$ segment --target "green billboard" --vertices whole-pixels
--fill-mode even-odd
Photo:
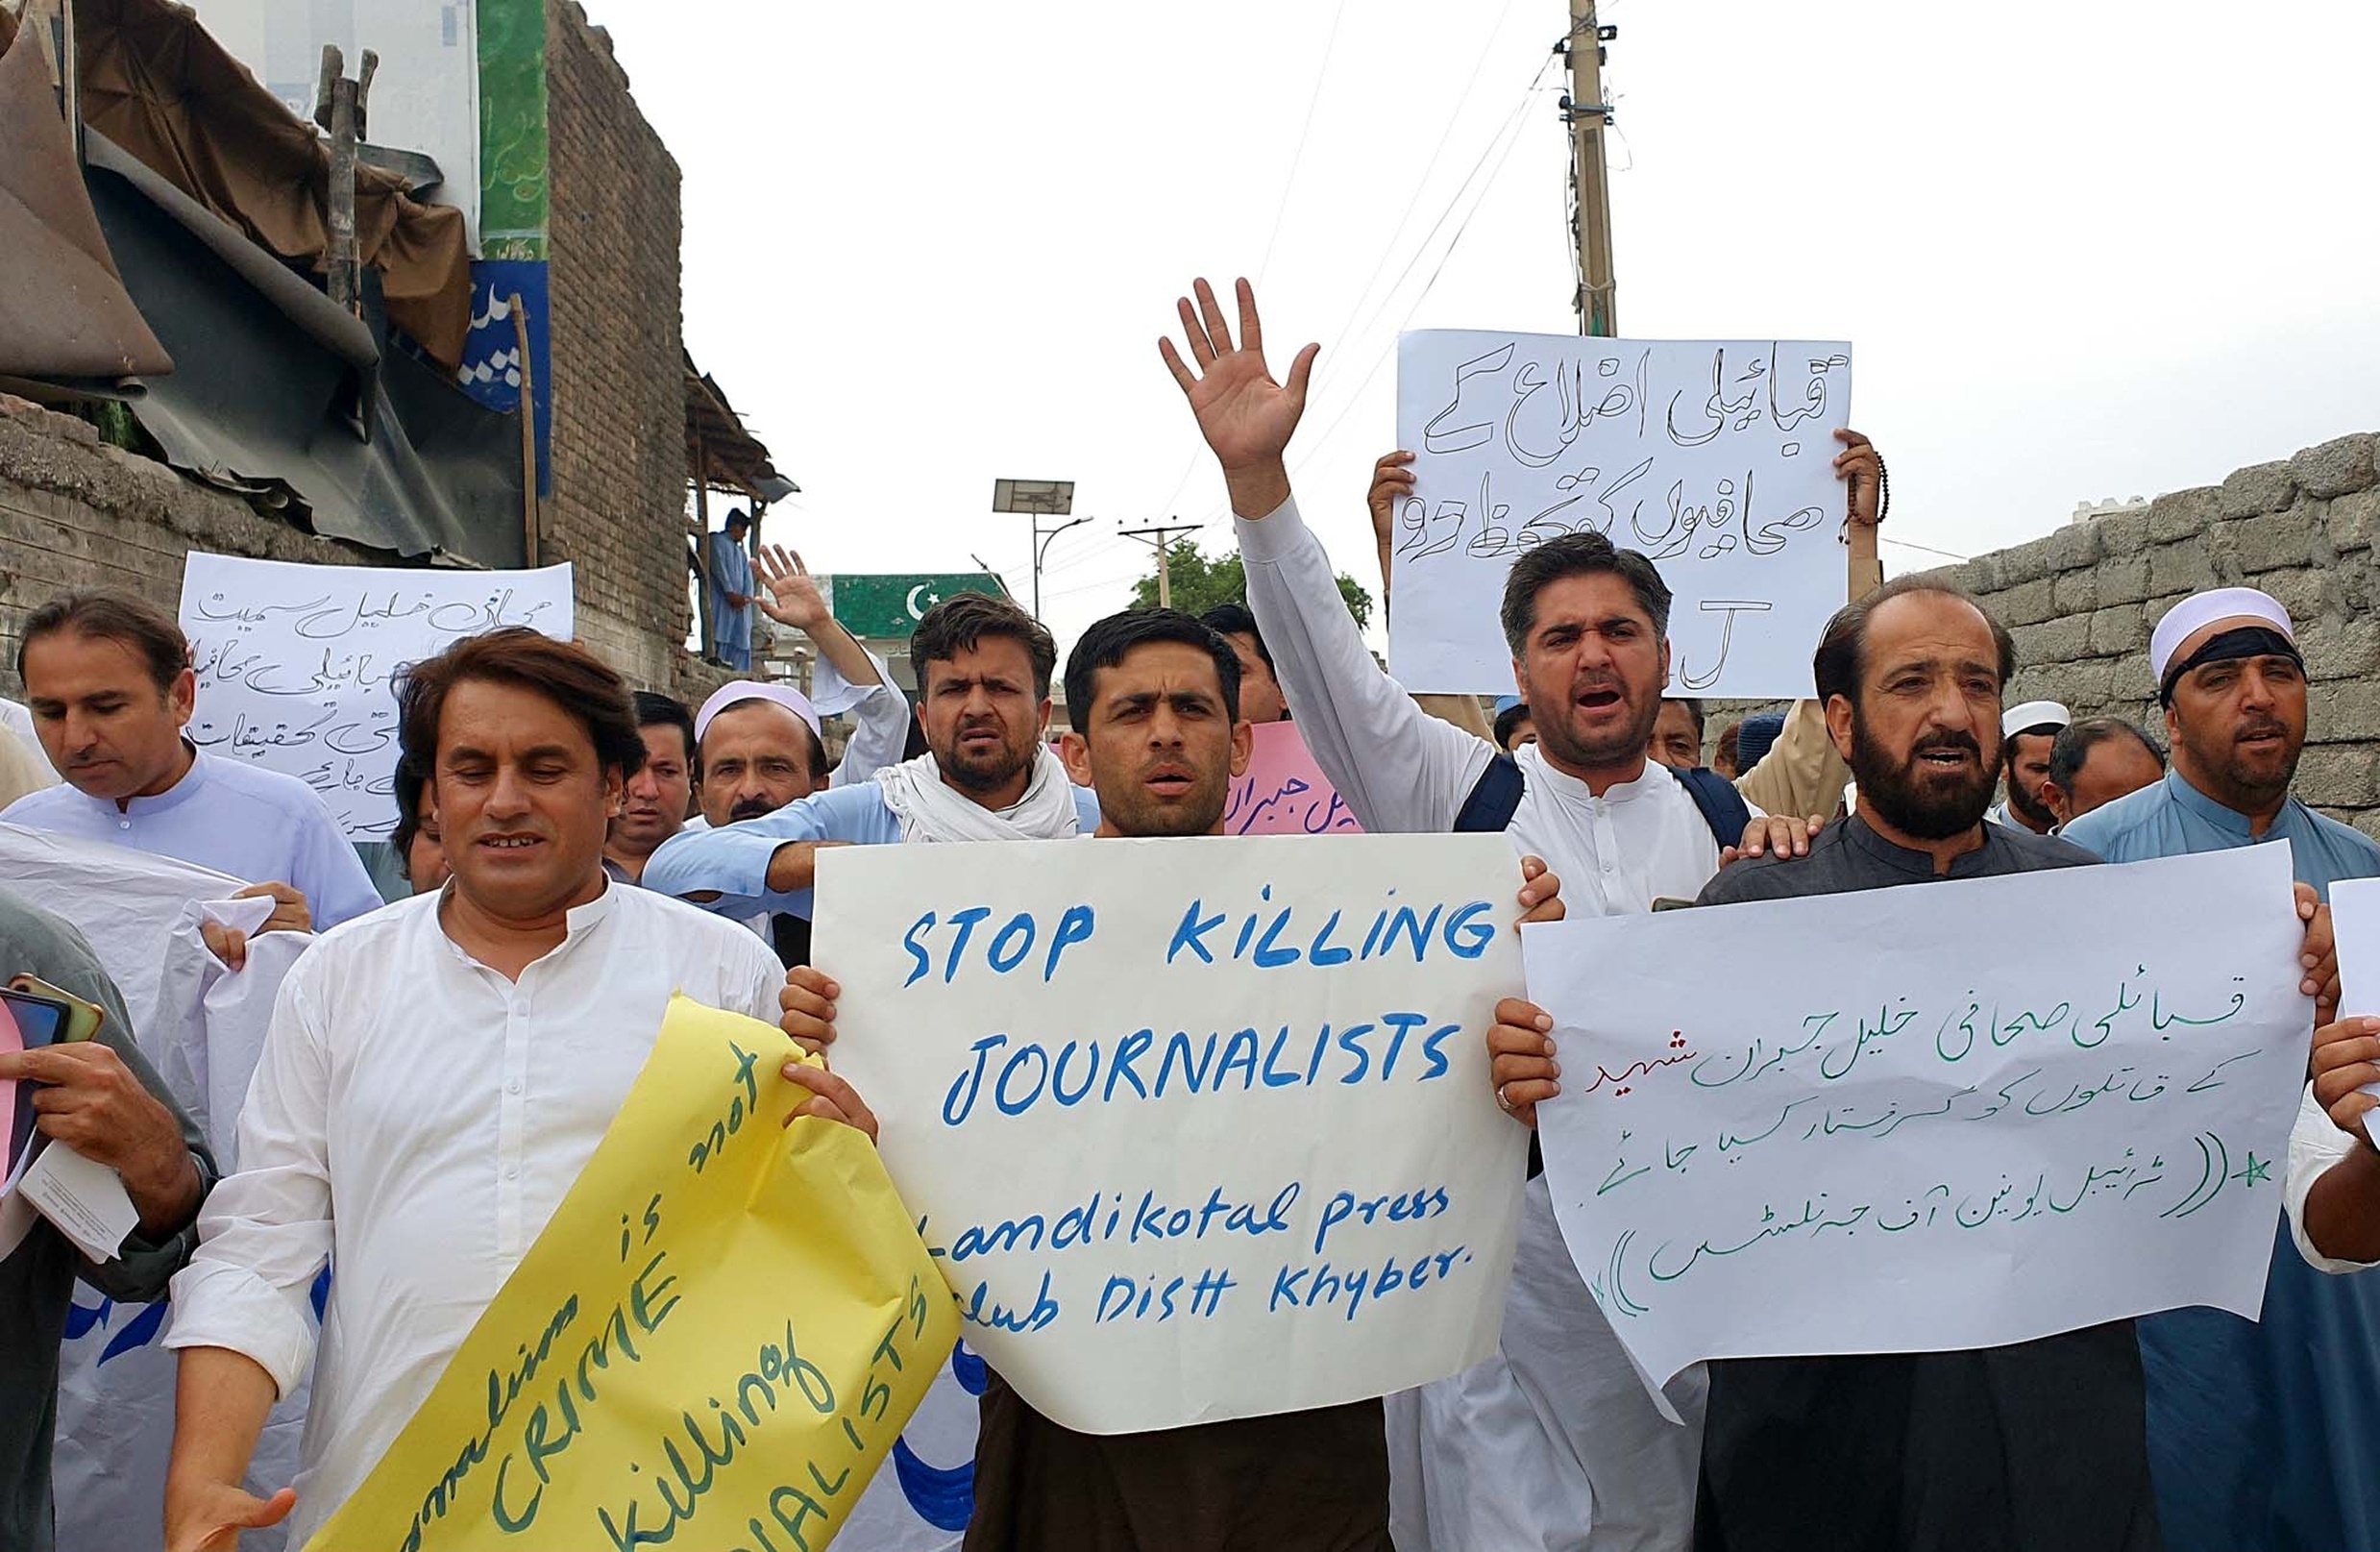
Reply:
[[[1004,584],[996,575],[978,572],[962,574],[839,574],[822,580],[834,618],[855,636],[870,639],[906,639],[926,611],[936,604],[954,596],[970,593],[996,598],[1008,597]]]

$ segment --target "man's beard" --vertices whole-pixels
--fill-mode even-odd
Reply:
[[[947,747],[933,751],[939,774],[958,787],[978,795],[995,792],[1030,766],[1035,751],[1031,747],[1019,752],[1006,742],[1005,729],[995,729],[1001,740],[995,752],[972,760],[964,753],[964,733],[973,729],[955,729]]]
[[[1226,772],[1211,781],[1202,780],[1183,801],[1162,804],[1149,798],[1138,779],[1113,797],[1103,791],[1100,795],[1102,810],[1121,835],[1138,838],[1211,835],[1222,821],[1229,801],[1230,779]]]
[[[1859,795],[1891,827],[1912,838],[1928,841],[1949,840],[1980,825],[1990,805],[1997,776],[1971,733],[1936,729],[1912,742],[1912,749],[1938,747],[1966,749],[1977,757],[1964,781],[1949,782],[1948,775],[1921,780],[1925,769],[1914,755],[1897,757],[1878,745],[1853,714],[1853,747],[1850,761]]]
[[[1649,696],[1627,727],[1586,742],[1572,735],[1568,717],[1575,709],[1576,686],[1566,688],[1558,703],[1541,709],[1533,699],[1531,702],[1532,723],[1536,730],[1541,752],[1552,756],[1557,764],[1588,769],[1610,769],[1647,752],[1661,710],[1658,696]],[[1625,697],[1626,689],[1610,686]]]
[[[2012,768],[2007,777],[2007,798],[2010,810],[2046,831],[2057,823],[2055,814],[2039,798],[2037,792],[2028,793],[2023,780]]]
[[[2261,801],[2288,792],[2302,755],[2302,740],[2291,748],[2287,726],[2276,719],[2265,718],[2221,732],[2216,749],[2208,750],[2182,728],[2182,742],[2188,745],[2197,763],[2230,787],[2232,795],[2247,801]],[[2270,755],[2253,756],[2243,753],[2238,741],[2248,732],[2272,731],[2283,737],[2285,755],[2275,767]]]

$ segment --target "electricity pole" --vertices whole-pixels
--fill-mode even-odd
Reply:
[[[1574,305],[1579,308],[1583,334],[1608,337],[1616,334],[1616,310],[1604,132],[1611,114],[1601,81],[1605,40],[1616,36],[1616,29],[1598,25],[1595,0],[1569,0],[1570,30],[1565,40],[1572,87],[1559,103],[1574,143],[1573,214],[1581,289]]]
[[[1171,534],[1194,532],[1202,524],[1174,524],[1154,526],[1143,530],[1122,531],[1121,536],[1150,542],[1157,553],[1160,606],[1170,608],[1169,554],[1167,549]]]

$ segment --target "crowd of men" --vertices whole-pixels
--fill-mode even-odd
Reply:
[[[832,1071],[839,986],[808,962],[822,847],[1216,834],[1257,723],[1288,720],[1368,832],[1505,831],[1520,921],[1793,897],[2135,860],[2288,839],[2298,877],[2310,1061],[2262,1324],[2191,1309],[1979,1351],[1718,1361],[1680,1375],[1658,1407],[1563,1248],[1541,1174],[1525,1182],[1521,1238],[1496,1357],[1422,1390],[1325,1409],[1114,1438],[1063,1429],[993,1375],[983,1398],[969,1548],[1211,1552],[1233,1548],[2147,1549],[2380,1545],[2380,1498],[2360,1450],[2380,1440],[2380,1155],[2362,1127],[2380,1075],[2380,1019],[2341,1018],[2325,895],[2339,879],[2380,875],[2380,844],[2308,809],[2291,791],[2307,728],[2306,670],[2288,613],[2262,592],[2219,588],[2166,611],[2149,653],[2164,731],[2003,698],[2017,665],[2009,634],[1972,598],[1925,578],[1885,582],[1875,558],[1883,464],[1866,437],[1842,433],[1850,599],[1814,650],[1811,698],[1712,733],[1699,702],[1668,698],[1670,589],[1653,561],[1590,530],[1538,545],[1513,563],[1500,609],[1516,692],[1499,702],[1407,695],[1373,660],[1292,494],[1286,460],[1316,351],[1274,379],[1245,282],[1233,321],[1203,281],[1161,350],[1230,489],[1248,596],[1199,620],[1165,608],[1112,615],[1086,630],[1063,669],[1070,727],[1050,739],[1055,641],[1011,601],[960,595],[916,628],[917,707],[831,616],[793,556],[715,557],[721,601],[809,633],[823,664],[817,702],[782,684],[737,678],[698,707],[637,691],[584,648],[515,628],[466,639],[402,676],[393,845],[415,894],[387,905],[309,788],[193,746],[188,643],[161,611],[114,593],[67,594],[26,617],[15,662],[51,784],[20,759],[1,823],[180,858],[237,878],[273,903],[258,931],[317,934],[287,974],[240,1120],[240,1167],[227,1177],[148,1061],[104,972],[75,928],[0,888],[0,973],[32,974],[107,1010],[99,1040],[0,1055],[0,1081],[33,1083],[40,1131],[120,1172],[140,1219],[114,1258],[89,1261],[44,1222],[1,1262],[0,1545],[46,1552],[57,1353],[75,1276],[127,1300],[171,1295],[180,1381],[163,1536],[170,1552],[221,1552],[245,1529],[285,1522],[299,1545],[360,1485],[567,1193],[640,1070],[672,992],[773,1022],[827,1064],[787,1064],[808,1115],[874,1134],[869,1103]],[[1562,1091],[1551,1019],[1520,998],[1493,1009],[1493,1099],[1524,1127]],[[268,1410],[310,1373],[313,1401],[299,1481],[260,1498],[241,1486]],[[1381,546],[1412,458],[1383,457],[1369,496]],[[249,941],[218,926],[208,941],[236,974]],[[832,765],[821,703],[856,726]],[[314,1328],[317,1273],[337,1267]]]

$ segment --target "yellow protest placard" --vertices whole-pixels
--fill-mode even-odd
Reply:
[[[959,1324],[952,1299],[867,1138],[851,1128],[808,1118],[779,1124],[808,1095],[779,1073],[794,1046],[777,1028],[675,998],[642,1074],[577,1183],[369,1479],[308,1543],[308,1552],[601,1551],[664,1543],[751,1552],[819,1552],[834,1536],[953,1347]]]

